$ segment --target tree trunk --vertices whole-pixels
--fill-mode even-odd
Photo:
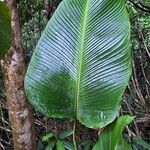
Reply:
[[[19,17],[18,15],[16,1],[14,0],[7,0],[7,3],[11,11],[11,18],[12,36],[13,38],[12,45],[8,52],[4,62],[4,70],[5,84],[6,96],[9,113],[9,119],[11,124],[13,136],[14,148],[16,150],[34,150],[35,148],[35,135],[33,117],[32,112],[32,108],[26,99],[25,93],[24,90],[24,76],[26,71],[25,56],[21,43],[21,38],[19,21]]]

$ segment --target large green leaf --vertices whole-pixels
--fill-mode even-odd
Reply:
[[[95,146],[94,146],[93,150],[132,150],[130,145],[127,144],[122,137],[122,132],[126,125],[127,125],[132,121],[134,117],[126,116],[122,116],[124,117],[121,117],[115,122],[104,129],[104,130],[99,136],[99,140]]]
[[[118,114],[120,107],[121,98],[129,79],[131,72],[130,32],[130,27],[129,18],[125,6],[124,0],[63,0],[49,22],[37,45],[28,68],[25,80],[25,87],[28,98],[33,105],[41,112],[50,117],[68,118],[77,119],[88,127],[94,128],[103,127],[105,126],[114,120]]]
[[[2,58],[5,54],[9,48],[11,44],[11,20],[10,13],[9,9],[5,3],[0,1],[0,58]]]

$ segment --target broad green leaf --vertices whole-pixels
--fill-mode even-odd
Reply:
[[[73,134],[73,130],[67,130],[69,131],[65,131],[58,136],[59,139],[64,139],[69,136]]]
[[[5,3],[0,1],[0,58],[4,57],[5,54],[10,47],[11,43],[11,20],[10,13],[9,9]]]
[[[37,109],[48,117],[77,119],[83,124],[91,128],[101,128],[112,122],[118,115],[120,107],[121,98],[128,83],[131,72],[131,62],[130,39],[130,24],[128,15],[126,11],[124,0],[63,0],[61,4],[58,7],[53,16],[47,25],[37,45],[28,68],[25,80],[25,87],[27,96],[30,101]]]
[[[126,125],[128,125],[134,118],[135,117],[126,116],[122,116],[124,117],[120,117],[117,121],[106,127],[103,132],[99,135],[99,139],[95,146],[94,146],[93,150],[131,150],[130,144],[129,146],[124,140],[122,136],[122,132]]]

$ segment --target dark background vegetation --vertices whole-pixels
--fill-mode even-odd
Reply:
[[[150,149],[150,12],[145,12],[136,7],[131,1],[127,1],[127,8],[130,15],[131,25],[131,29],[133,61],[133,74],[130,81],[125,93],[123,97],[122,106],[120,113],[120,115],[128,114],[135,117],[135,118],[132,124],[126,127],[126,131],[124,133],[124,137],[131,143],[134,150],[146,150]],[[61,0],[50,0],[48,5],[48,1],[40,0],[18,0],[18,5],[20,16],[21,25],[22,31],[22,38],[23,46],[26,52],[26,61],[28,65],[31,57],[37,42],[40,37],[45,26],[47,22],[50,18],[57,7]],[[69,129],[72,129],[72,122],[68,120],[48,119],[39,113],[35,111],[34,112],[36,133],[38,144],[42,135],[50,131],[54,133],[57,137],[57,134]],[[0,77],[0,147],[3,150],[11,150],[13,149],[11,129],[9,124],[7,107],[5,99],[5,94],[3,86],[2,75]],[[84,127],[78,123],[77,130],[77,142],[81,150],[83,149],[82,144],[87,142],[92,144],[96,142],[97,136],[97,131],[92,130]],[[140,0],[144,5],[150,7],[150,0]],[[135,0],[135,3],[140,2]]]

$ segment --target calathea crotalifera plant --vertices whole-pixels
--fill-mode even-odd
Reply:
[[[81,123],[90,128],[102,128],[114,121],[114,120],[119,113],[121,98],[128,83],[131,72],[131,62],[130,39],[130,25],[128,13],[127,13],[124,0],[63,0],[48,23],[37,45],[28,68],[25,79],[25,87],[28,98],[35,108],[47,116],[57,118],[67,118],[77,120]]]

